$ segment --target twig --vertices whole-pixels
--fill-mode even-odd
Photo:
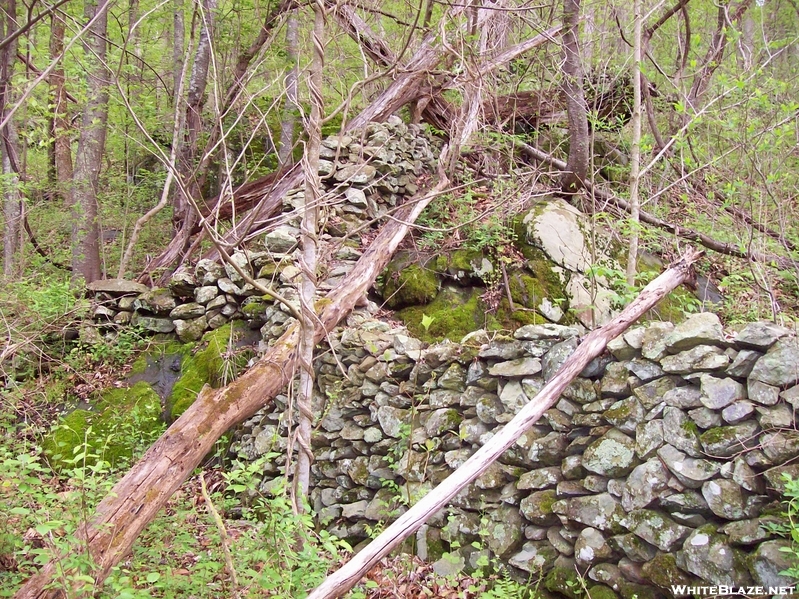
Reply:
[[[219,532],[226,566],[230,575],[233,589],[232,595],[235,597],[239,595],[239,585],[230,550],[230,539],[225,527],[224,522],[216,509],[208,492],[203,472],[200,472],[199,478],[201,485],[201,492],[206,504],[206,506],[214,521]]]
[[[515,311],[515,307],[513,301],[511,292],[506,268],[504,262],[500,261],[500,265],[502,273],[505,290],[507,294],[509,305],[511,312]]]

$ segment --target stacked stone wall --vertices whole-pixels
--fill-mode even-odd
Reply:
[[[785,541],[775,536],[769,526],[779,521],[784,475],[799,476],[799,436],[795,428],[795,409],[799,403],[799,344],[789,330],[766,322],[724,331],[715,314],[701,313],[676,326],[661,321],[635,327],[611,343],[608,354],[592,362],[552,409],[491,467],[418,532],[414,551],[436,562],[441,573],[472,566],[487,552],[505,561],[519,577],[543,577],[548,588],[568,595],[576,572],[623,597],[671,596],[671,584],[789,586],[792,581],[778,573],[788,566]],[[334,333],[332,348],[317,359],[319,421],[313,439],[316,457],[311,498],[317,518],[335,533],[356,542],[390,521],[450,474],[530,401],[580,342],[578,329],[556,325],[528,325],[508,337],[474,333],[458,344],[448,342],[427,346],[385,323],[359,315],[361,326]],[[286,448],[285,396],[276,410],[254,416],[242,428],[237,451],[247,459]],[[267,475],[278,477],[285,471],[283,456],[267,465]]]

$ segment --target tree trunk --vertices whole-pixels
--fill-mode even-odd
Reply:
[[[705,94],[709,88],[712,77],[722,62],[733,24],[739,23],[751,5],[753,0],[743,0],[732,15],[729,15],[730,0],[723,0],[718,3],[717,26],[701,67],[695,77],[687,98],[687,104],[698,111]]]
[[[184,255],[199,217],[191,204],[193,199],[196,203],[200,200],[201,190],[197,180],[196,162],[199,138],[202,131],[202,114],[212,53],[212,33],[216,9],[216,0],[203,0],[200,12],[201,30],[187,90],[185,117],[185,130],[178,157],[178,185],[173,200],[173,227],[175,231],[175,246],[179,248],[178,259]]]
[[[630,241],[626,271],[627,285],[634,286],[636,277],[639,241],[640,203],[639,195],[640,185],[640,160],[642,99],[641,90],[642,79],[641,74],[642,48],[642,20],[643,22],[641,0],[634,0],[633,6],[634,20],[634,31],[632,77],[634,91],[633,97],[631,155],[630,189],[631,223]]]
[[[574,194],[584,186],[588,170],[589,158],[589,139],[586,102],[584,96],[582,62],[580,56],[579,33],[580,11],[580,0],[563,0],[563,34],[564,66],[563,64],[564,82],[563,87],[566,98],[569,135],[569,151],[566,171],[561,177],[560,186],[563,193]]]
[[[299,23],[297,9],[293,9],[290,13],[287,21],[286,40],[287,61],[290,65],[290,69],[286,76],[285,85],[285,91],[286,95],[284,103],[278,152],[278,159],[281,169],[291,163],[294,141],[294,131],[297,117],[298,101],[298,76],[299,46],[298,33]]]
[[[105,64],[107,25],[107,11],[110,0],[100,0],[99,5],[92,0],[86,0],[84,10],[86,20],[95,20],[86,33],[83,41],[84,59],[87,65],[87,99],[83,110],[80,135],[77,149],[72,188],[72,209],[73,229],[72,250],[73,276],[82,276],[87,283],[100,278],[99,230],[97,193],[105,143],[108,108],[107,83],[109,79]]]
[[[300,369],[298,403],[299,419],[297,438],[299,448],[293,488],[294,507],[298,512],[303,510],[303,502],[307,497],[310,484],[310,468],[313,457],[311,445],[311,431],[314,417],[312,407],[314,380],[313,359],[315,342],[314,337],[316,314],[314,299],[317,283],[317,245],[318,211],[321,198],[321,180],[318,173],[322,120],[324,110],[323,89],[325,7],[322,0],[314,2],[314,25],[312,35],[313,57],[308,85],[311,102],[311,110],[307,132],[308,140],[305,147],[304,160],[305,190],[302,209],[303,215],[301,225],[302,275],[300,287],[301,321],[301,336],[299,350]]]
[[[174,0],[174,4],[175,12],[173,18],[173,42],[172,46],[173,62],[173,92],[172,96],[173,106],[177,106],[182,96],[181,92],[184,73],[185,47],[184,4],[184,0]]]
[[[132,259],[142,228],[157,214],[166,207],[171,196],[171,191],[177,169],[177,152],[180,145],[180,137],[183,130],[183,115],[180,104],[176,102],[173,106],[173,114],[172,133],[169,156],[165,165],[167,173],[162,189],[160,200],[153,208],[137,219],[132,230],[128,244],[120,261],[117,278],[121,279],[125,277],[128,265]],[[181,62],[181,72],[175,78],[176,89],[175,96],[179,98],[183,96],[185,78],[186,62]]]
[[[48,80],[50,88],[50,99],[52,106],[51,133],[52,141],[49,147],[51,153],[50,180],[53,196],[69,201],[71,197],[70,189],[72,182],[73,174],[72,153],[70,137],[72,127],[69,118],[64,69],[60,61],[60,57],[64,50],[65,23],[60,13],[54,13],[51,18],[50,43],[49,51],[51,61],[59,61],[58,65],[52,71]]]
[[[633,324],[672,290],[692,276],[692,264],[703,254],[690,249],[684,257],[674,263],[662,274],[649,284],[625,310],[606,325],[593,331],[583,339],[582,343],[538,394],[508,423],[451,475],[425,496],[341,568],[329,577],[309,595],[307,599],[330,599],[341,596],[354,586],[375,564],[416,530],[429,518],[444,507],[459,492],[481,474],[497,459],[558,400],[561,394],[589,363],[604,351],[608,342],[617,337]]]
[[[5,278],[11,278],[17,270],[17,254],[21,245],[22,221],[22,210],[17,159],[19,146],[13,121],[9,120],[0,132],[0,156],[4,178],[3,195],[4,228],[3,251],[3,270]],[[4,46],[0,52],[0,115],[7,116],[6,108],[11,102],[13,67],[16,61],[17,42],[16,39]],[[2,10],[0,17],[0,37],[9,37],[17,27],[16,22],[16,0],[4,0],[0,6]]]
[[[299,326],[295,323],[259,361],[238,379],[220,390],[205,387],[194,402],[115,486],[106,498],[99,504],[93,517],[76,533],[98,567],[93,576],[99,586],[116,563],[128,553],[138,535],[156,515],[172,494],[197,466],[223,433],[267,405],[278,392],[291,381],[292,372],[299,366],[298,344],[300,335]],[[421,193],[396,214],[396,218],[385,225],[341,284],[326,296],[325,307],[316,324],[314,340],[319,343],[363,296],[386,265],[413,222],[434,197],[446,188],[448,181],[442,175],[440,181],[427,195]],[[55,556],[14,595],[16,599],[54,599],[63,596],[59,590],[46,588],[60,568],[64,556]]]

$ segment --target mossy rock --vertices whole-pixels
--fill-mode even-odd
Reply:
[[[384,273],[385,282],[382,287],[381,293],[387,307],[392,309],[396,309],[408,306],[416,306],[430,303],[436,296],[439,289],[439,282],[437,274],[432,270],[411,262],[410,258],[406,253],[391,261]]]
[[[447,338],[456,342],[470,332],[480,329],[497,329],[499,325],[495,319],[486,313],[485,307],[480,299],[482,289],[477,288],[467,289],[445,286],[430,304],[422,306],[412,306],[399,311],[397,315],[405,324],[414,336],[426,342],[434,342]],[[423,327],[423,322],[430,323],[428,327]]]
[[[166,412],[172,420],[178,418],[194,401],[204,386],[219,387],[233,380],[244,368],[252,353],[251,351],[238,352],[234,351],[239,337],[245,334],[247,328],[244,321],[234,321],[215,330],[207,332],[199,343],[200,349],[183,360],[180,377],[176,382],[166,402]]]
[[[473,249],[459,249],[448,253],[440,255],[428,262],[427,266],[439,273],[463,285],[475,283],[489,283],[497,279],[498,271],[492,262],[482,251]]]
[[[249,298],[241,305],[241,310],[248,320],[253,320],[262,317],[269,306],[273,303],[273,299],[268,295],[261,298]]]
[[[564,567],[554,567],[546,576],[544,580],[544,585],[546,589],[552,592],[561,594],[572,599],[576,599],[582,595],[584,591],[583,583],[575,570]]]
[[[151,386],[143,380],[128,388],[115,388],[104,391],[95,402],[92,409],[77,409],[64,416],[45,438],[42,444],[44,453],[53,468],[59,470],[84,463],[76,458],[85,452],[86,464],[95,464],[99,459],[115,466],[122,462],[130,461],[137,449],[146,447],[163,432],[164,426],[161,416],[161,400]]]
[[[587,595],[588,599],[618,599],[618,596],[611,588],[604,585],[594,585],[589,588]]]
[[[664,589],[668,589],[673,585],[686,584],[691,585],[692,579],[688,574],[678,567],[676,557],[672,554],[662,553],[658,553],[655,558],[643,565],[642,571],[645,577],[655,585]]]
[[[619,593],[622,599],[662,599],[661,594],[653,587],[634,583],[623,580],[617,581]]]
[[[494,318],[499,327],[506,330],[514,330],[522,326],[530,324],[542,324],[550,322],[534,310],[522,308],[514,303],[514,310],[511,310],[507,297],[503,297],[498,306]]]

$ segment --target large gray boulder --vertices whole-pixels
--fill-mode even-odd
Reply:
[[[781,339],[774,344],[765,355],[758,360],[750,374],[750,378],[766,384],[778,387],[787,387],[799,383],[799,340],[794,337],[786,339]]]
[[[720,468],[720,464],[708,460],[692,458],[687,456],[672,446],[667,444],[661,447],[657,453],[667,467],[684,486],[691,488],[700,488],[705,481],[715,476],[718,472]]]
[[[621,499],[622,507],[628,512],[646,507],[653,503],[667,487],[671,475],[659,458],[654,458],[635,468],[627,478]]]
[[[698,529],[691,533],[685,541],[682,549],[675,554],[678,566],[682,569],[695,575],[707,582],[718,585],[745,586],[750,583],[751,577],[745,563],[745,558],[741,551],[729,545],[725,536],[714,532],[713,525]]]
[[[600,530],[618,533],[623,532],[626,525],[626,515],[620,503],[607,492],[595,495],[577,497],[556,501],[552,506],[552,511],[569,519]]]
[[[637,462],[635,451],[635,441],[617,429],[612,429],[591,445],[584,451],[582,464],[585,469],[600,475],[615,478],[621,477],[631,472]]]
[[[677,523],[662,512],[645,509],[632,511],[627,517],[627,526],[630,531],[648,543],[664,551],[670,551],[687,537],[691,529]]]
[[[749,570],[756,584],[765,587],[790,587],[796,584],[795,579],[782,573],[790,568],[796,567],[791,548],[790,542],[786,540],[775,540],[765,542],[758,546],[748,560]]]
[[[773,323],[761,321],[747,324],[738,334],[735,338],[735,342],[739,347],[761,351],[765,351],[771,347],[776,341],[790,334],[789,330]]]
[[[716,314],[709,312],[701,312],[690,315],[686,320],[679,324],[665,337],[664,342],[666,349],[672,353],[676,353],[688,350],[699,345],[714,345],[725,346],[724,334],[720,320]]]

